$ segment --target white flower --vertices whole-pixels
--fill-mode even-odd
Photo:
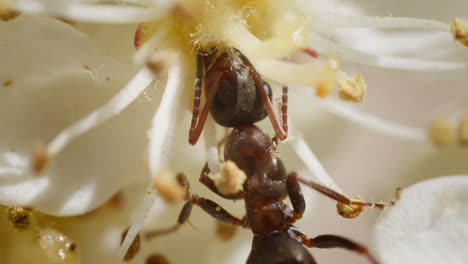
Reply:
[[[0,56],[6,63],[0,75],[3,84],[1,118],[0,203],[8,206],[23,205],[53,215],[75,215],[87,212],[101,205],[117,191],[134,184],[144,184],[149,175],[155,175],[164,165],[189,173],[193,183],[205,159],[211,167],[217,164],[216,141],[206,133],[207,158],[199,156],[200,148],[186,144],[189,123],[187,111],[190,105],[194,72],[193,42],[197,44],[206,41],[225,41],[239,49],[254,63],[258,71],[268,79],[281,83],[322,87],[325,94],[335,81],[335,74],[326,61],[306,59],[307,63],[293,64],[279,60],[309,46],[309,31],[314,30],[310,37],[310,46],[321,54],[338,53],[344,61],[362,64],[344,64],[342,69],[363,72],[369,88],[367,112],[385,114],[385,106],[374,107],[399,93],[402,99],[420,87],[397,88],[405,83],[394,79],[404,76],[406,85],[417,86],[422,82],[433,87],[447,85],[457,92],[465,80],[461,72],[466,66],[466,51],[446,32],[390,33],[373,30],[340,31],[339,27],[400,28],[432,29],[449,32],[449,25],[437,21],[416,19],[365,17],[349,3],[336,1],[324,9],[318,9],[306,1],[283,4],[276,1],[259,1],[258,7],[233,5],[238,9],[215,9],[230,7],[216,2],[212,10],[209,1],[177,1],[178,9],[173,9],[173,3],[160,1],[115,1],[115,5],[91,1],[47,1],[19,0],[10,3],[23,13],[44,13],[79,21],[104,23],[138,23],[159,20],[139,27],[153,32],[143,34],[147,39],[134,56],[135,66],[128,64],[129,45],[116,51],[107,39],[109,32],[95,33],[98,28],[111,29],[111,26],[76,25],[96,40],[100,50],[84,35],[64,23],[45,17],[21,17],[0,25],[0,36],[6,40],[0,50]],[[329,136],[319,135],[312,139],[327,140],[327,149],[343,129],[311,123],[310,113],[319,109],[310,107],[311,103],[391,136],[392,140],[408,140],[412,145],[426,142],[425,130],[388,122],[331,98],[323,100],[314,99],[314,90],[294,86],[291,90],[291,125],[296,122],[298,129],[291,131],[286,146],[303,158],[306,167],[320,182],[341,191],[317,161],[298,131],[324,130],[333,129]],[[264,22],[255,21],[245,27],[240,10],[248,12],[256,9],[266,12],[273,20],[267,28],[275,34],[269,39],[259,40]],[[134,218],[130,235],[120,252],[120,257],[145,221],[156,196],[146,195],[142,207]],[[200,232],[185,233],[153,243],[167,252],[175,240],[198,241],[201,234],[210,233],[211,222],[206,221]],[[48,144],[43,153],[45,170],[38,175],[30,171],[33,162],[30,158],[32,146],[37,142]],[[176,220],[175,214],[161,215],[162,210],[155,210],[161,228]],[[192,245],[193,255],[211,249],[222,253],[221,246],[205,247],[203,243]],[[155,78],[146,66],[149,62],[163,64],[155,84],[151,84]],[[416,127],[433,116],[429,110],[426,116],[417,111],[413,111]],[[404,105],[400,100],[387,107],[392,111],[415,107],[414,103]],[[243,254],[232,252],[234,264],[243,260],[250,246],[243,243]],[[176,39],[181,36],[191,36],[178,31],[197,29],[198,22],[203,26],[191,39]],[[347,130],[348,136],[344,140],[356,145],[360,138],[353,130]],[[342,162],[351,160],[348,146],[337,155]],[[335,161],[333,174],[346,175],[345,167]],[[174,257],[177,262],[192,259],[184,245],[184,253]],[[195,23],[177,20],[176,12],[193,12],[180,20],[195,19]],[[389,71],[394,82],[388,89],[381,88]],[[212,254],[203,263],[217,262],[223,256]],[[393,181],[384,187],[389,194],[400,182]],[[234,244],[251,239],[247,230]],[[205,5],[207,9],[189,8],[192,3]],[[421,144],[416,150],[427,154],[427,145]],[[208,122],[205,131],[213,134],[214,126]],[[359,174],[365,175],[369,169],[359,166]],[[131,45],[133,36],[126,31],[127,42]],[[397,114],[386,114],[389,119],[399,120]],[[396,70],[376,71],[374,66]],[[337,5],[346,15],[335,14]],[[348,185],[342,185],[348,194],[353,190]],[[347,74],[341,71],[337,78],[347,78]],[[450,23],[450,17],[436,17]],[[307,135],[307,142],[314,146],[314,141]],[[308,233],[323,232],[318,227]],[[403,121],[411,122],[409,114]],[[177,28],[177,22],[187,27]],[[213,238],[202,235],[207,241]],[[292,159],[290,164],[300,164]],[[381,166],[375,173],[382,173]],[[315,116],[316,121],[324,116]]]

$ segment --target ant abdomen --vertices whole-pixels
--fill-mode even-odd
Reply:
[[[280,231],[278,232],[274,232],[267,235],[254,237],[251,252],[246,263],[249,264],[262,264],[266,263],[273,264],[315,264],[316,262],[312,256],[302,244],[295,240],[290,238],[288,235]]]

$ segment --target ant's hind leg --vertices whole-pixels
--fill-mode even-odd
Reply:
[[[306,206],[303,194],[301,190],[301,188],[297,180],[292,177],[288,176],[286,183],[289,198],[293,207],[293,209],[292,222],[297,221],[296,220],[301,218]]]
[[[344,195],[337,192],[327,187],[317,183],[311,180],[305,179],[297,175],[298,174],[294,172],[288,175],[288,181],[298,181],[338,202],[337,206],[338,212],[340,215],[346,218],[353,218],[358,216],[362,211],[366,207],[376,207],[382,209],[388,206],[393,206],[400,197],[400,193],[401,189],[397,187],[395,198],[390,201],[386,202],[379,202],[375,203],[362,201],[359,196],[359,198],[349,198]]]
[[[364,256],[373,264],[378,264],[378,262],[369,251],[366,247],[346,238],[340,236],[334,235],[321,235],[314,238],[308,238],[304,237],[302,243],[308,247],[313,248],[341,248],[352,251],[356,252],[356,253]]]
[[[194,204],[201,207],[204,211],[214,218],[224,223],[240,226],[245,226],[245,220],[239,219],[232,215],[219,205],[211,200],[200,197],[194,194],[185,204],[180,213],[178,219],[177,223],[173,226],[169,228],[152,231],[147,233],[145,236],[146,239],[150,239],[159,236],[168,234],[176,231],[186,222],[187,222],[191,214],[192,209]]]

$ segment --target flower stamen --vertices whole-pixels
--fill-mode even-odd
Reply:
[[[452,22],[451,29],[452,33],[455,39],[464,45],[468,47],[468,23],[458,18],[457,18]]]

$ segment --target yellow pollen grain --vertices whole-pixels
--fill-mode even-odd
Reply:
[[[227,224],[220,221],[216,221],[216,234],[219,239],[223,241],[227,241],[232,239],[235,235],[238,228],[235,226],[231,224]]]
[[[12,1],[10,0],[0,0],[0,20],[4,21],[8,21],[14,19],[20,15],[20,12],[16,11],[11,8],[12,6]]]
[[[14,208],[7,208],[6,213],[7,219],[11,222],[13,226],[16,230],[21,231],[30,230],[32,225],[31,220],[32,222],[29,210],[22,207],[16,207]]]
[[[457,18],[453,20],[451,27],[451,31],[455,39],[456,40],[463,44],[463,45],[468,47],[468,23],[458,18]]]
[[[465,115],[461,120],[458,129],[458,143],[464,146],[468,146],[468,115]]]
[[[364,206],[360,205],[356,205],[350,204],[350,205],[339,202],[338,202],[336,208],[337,206],[337,210],[338,214],[345,218],[354,218],[360,215],[364,208]],[[351,199],[351,200],[358,201],[362,201],[362,197],[358,196],[356,196]]]
[[[224,164],[224,167],[220,173],[216,174],[214,179],[215,185],[220,192],[227,195],[236,193],[242,190],[243,183],[244,183],[247,177],[243,171],[237,167],[235,163],[229,160]]]
[[[43,143],[39,142],[33,145],[32,160],[32,169],[34,173],[39,174],[43,172],[46,168],[51,158],[47,151],[46,147]]]
[[[357,102],[361,102],[364,100],[364,96],[367,88],[366,85],[365,81],[362,77],[361,75],[357,75],[345,80],[339,80],[338,84],[340,88],[339,93],[340,98],[346,101]]]
[[[158,192],[161,197],[167,202],[172,203],[179,201],[185,198],[186,194],[184,189],[178,182],[175,177],[175,174],[168,168],[162,168],[156,176],[151,178],[151,187]]]
[[[450,121],[446,119],[437,119],[431,122],[429,129],[429,135],[432,142],[436,145],[440,147],[448,145],[454,142],[455,142],[456,137],[456,133],[454,124]]]
[[[13,84],[13,80],[8,80],[4,82],[3,83],[4,88],[5,87],[9,87],[10,86]]]

